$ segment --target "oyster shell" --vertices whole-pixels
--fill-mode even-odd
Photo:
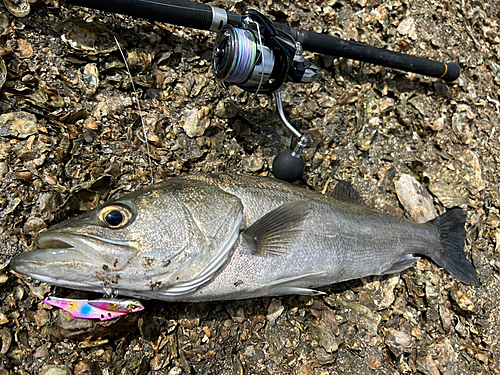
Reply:
[[[57,30],[62,33],[61,38],[63,42],[69,45],[72,49],[81,54],[86,55],[108,54],[119,49],[115,41],[113,32],[111,31],[103,25],[96,22],[90,23],[78,20],[76,21],[68,21],[56,26]],[[126,46],[120,42],[122,48]]]
[[[13,51],[16,56],[20,59],[27,59],[32,57],[33,53],[34,52],[33,47],[27,40],[21,38],[17,40],[17,45],[15,46]]]
[[[359,131],[355,143],[363,151],[368,151],[370,148],[372,140],[378,130],[381,123],[381,117],[380,104],[376,97],[372,94],[367,95],[363,95],[362,101],[360,100],[357,110],[357,119]]]
[[[468,194],[461,191],[461,189],[454,184],[452,185],[445,182],[440,181],[436,181],[429,185],[429,189],[438,199],[446,208],[461,207],[467,203]]]
[[[10,20],[7,14],[8,13],[0,12],[0,37],[6,35],[7,35],[10,25]]]
[[[78,71],[78,76],[80,87],[84,90],[86,98],[88,99],[94,95],[99,85],[100,80],[99,79],[99,74],[97,66],[94,62],[86,65],[82,70]]]
[[[7,71],[6,66],[4,61],[1,56],[0,59],[0,89],[1,89],[6,80],[7,75]]]
[[[25,139],[34,134],[38,134],[37,121],[36,116],[30,113],[23,111],[1,114],[0,117],[0,136],[7,136],[20,138]]]
[[[402,205],[409,214],[413,220],[419,223],[424,223],[435,218],[436,216],[436,212],[433,204],[433,200],[426,188],[419,183],[412,175],[402,173],[400,179],[394,182],[397,196]]]
[[[11,14],[17,17],[23,17],[27,16],[30,12],[30,5],[28,0],[3,0],[4,4],[8,10]]]

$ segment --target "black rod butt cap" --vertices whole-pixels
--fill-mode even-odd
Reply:
[[[285,150],[277,155],[273,162],[273,173],[276,178],[289,182],[293,182],[298,180],[302,175],[304,168],[305,164],[303,159],[300,155],[298,158],[293,156],[291,150]]]

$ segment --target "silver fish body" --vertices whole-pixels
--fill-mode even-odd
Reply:
[[[332,197],[268,178],[243,176],[207,175],[171,179],[128,195],[52,227],[37,238],[35,250],[15,256],[10,265],[15,271],[55,285],[77,289],[101,292],[111,289],[119,294],[140,298],[179,301],[197,301],[238,299],[287,294],[319,294],[312,288],[372,275],[380,275],[403,271],[425,255],[466,284],[480,286],[475,270],[463,254],[465,213],[459,209],[451,210],[428,223],[420,224],[381,213],[362,205],[347,185],[338,185]]]

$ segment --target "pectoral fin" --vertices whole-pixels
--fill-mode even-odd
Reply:
[[[285,204],[268,213],[258,220],[242,233],[242,237],[247,241],[251,249],[252,255],[259,256],[274,256],[286,253],[301,234],[300,228],[303,222],[309,214],[311,209],[310,204],[306,201],[298,201]]]

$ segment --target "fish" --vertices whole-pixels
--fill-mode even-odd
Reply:
[[[61,298],[50,296],[44,300],[44,303],[60,308],[69,313],[75,318],[90,319],[99,319],[103,321],[136,312],[142,311],[144,307],[139,300],[107,299],[93,300],[71,299]]]
[[[319,287],[373,275],[384,275],[403,271],[425,256],[466,285],[481,286],[476,272],[464,253],[466,212],[458,208],[451,209],[434,219],[422,224],[380,212],[367,206],[349,182],[339,182],[329,195],[267,177],[238,175],[212,174],[175,177],[125,195],[118,199],[52,226],[36,238],[33,250],[12,257],[10,265],[14,271],[57,286],[95,292],[111,291],[115,294],[144,299],[190,302],[243,299],[294,294],[312,296],[322,294]]]

